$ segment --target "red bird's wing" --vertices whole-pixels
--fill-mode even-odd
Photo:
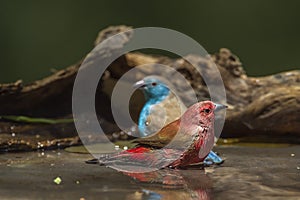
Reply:
[[[132,142],[135,143],[139,146],[144,146],[154,148],[162,148],[170,142],[175,136],[179,130],[180,125],[180,121],[179,119],[177,120],[172,122],[164,127],[158,132],[149,136],[141,138],[136,139]]]

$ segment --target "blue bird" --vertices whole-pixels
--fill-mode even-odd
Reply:
[[[134,85],[135,88],[140,88],[143,92],[146,101],[143,107],[139,116],[138,123],[138,128],[141,136],[147,136],[153,134],[157,132],[166,125],[179,118],[186,108],[182,101],[172,93],[166,83],[157,76],[148,76],[143,79],[137,82]],[[216,164],[220,164],[224,162],[217,154],[212,151],[210,152],[204,161],[204,164],[209,165]]]

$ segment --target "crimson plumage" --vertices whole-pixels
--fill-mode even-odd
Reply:
[[[218,108],[217,105],[210,101],[203,101],[195,104],[188,108],[180,118],[170,123],[164,127],[157,133],[151,136],[136,139],[132,142],[136,144],[134,148],[122,151],[122,152],[102,157],[98,160],[102,164],[106,164],[110,166],[119,165],[140,165],[159,168],[166,167],[180,168],[203,161],[213,147],[214,143],[214,111]]]

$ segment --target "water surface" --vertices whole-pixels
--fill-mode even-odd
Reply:
[[[87,200],[94,199],[102,199],[106,200],[121,199],[135,200],[144,199],[154,200],[159,199],[271,199],[299,199],[300,195],[300,146],[259,147],[239,146],[218,146],[215,150],[219,152],[222,157],[226,159],[225,163],[221,166],[209,167],[204,170],[196,167],[188,170],[160,170],[151,174],[124,174],[103,166],[85,164],[84,161],[92,158],[89,154],[71,153],[63,150],[57,151],[34,152],[26,153],[9,153],[0,155],[0,189],[1,199],[78,199],[83,198]],[[59,185],[53,181],[58,177],[62,180]]]

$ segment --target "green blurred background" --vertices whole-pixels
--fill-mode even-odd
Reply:
[[[134,27],[153,26],[164,27],[177,30],[190,36],[199,42],[210,53],[216,52],[219,48],[224,47],[230,48],[233,52],[239,56],[246,70],[249,75],[264,75],[291,69],[299,69],[300,63],[299,55],[300,51],[300,1],[264,0],[252,0],[242,1],[238,0],[218,1],[202,1],[198,0],[184,1],[99,1],[92,0],[86,1],[59,1],[55,0],[49,1],[28,0],[24,1],[15,1],[1,0],[0,5],[0,24],[1,28],[0,35],[0,82],[10,82],[19,79],[29,82],[46,76],[50,74],[51,69],[61,69],[75,63],[93,48],[93,42],[99,30],[111,25],[126,24]]]

